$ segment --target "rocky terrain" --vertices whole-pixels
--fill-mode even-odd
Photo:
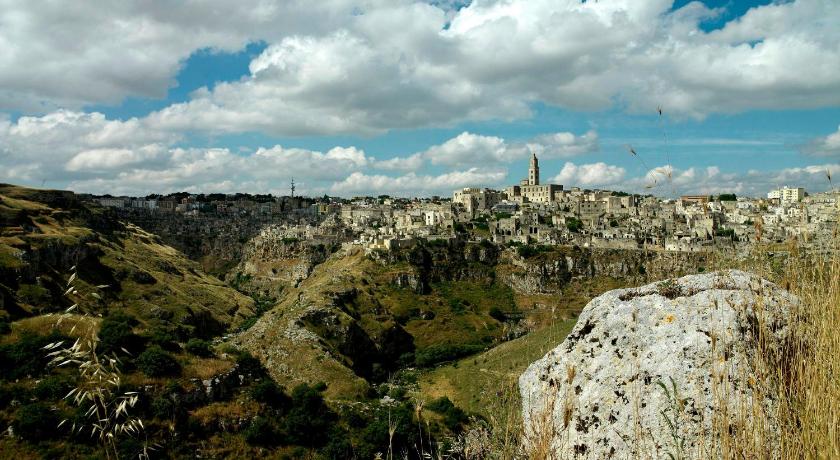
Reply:
[[[519,379],[526,443],[543,445],[560,458],[637,458],[641,455],[653,458],[719,458],[723,441],[716,433],[734,433],[755,428],[753,424],[765,424],[775,431],[773,382],[767,369],[776,369],[773,360],[784,352],[790,330],[787,326],[797,299],[777,286],[746,272],[725,271],[666,280],[637,288],[613,290],[592,300],[583,310],[574,329],[562,343],[528,368]],[[755,453],[761,458],[778,456],[778,441],[771,436],[762,443],[765,451]]]

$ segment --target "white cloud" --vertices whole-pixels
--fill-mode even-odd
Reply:
[[[603,162],[588,164],[577,165],[571,162],[566,162],[558,175],[553,178],[550,182],[561,184],[567,187],[576,186],[605,186],[618,183],[623,179],[626,173],[625,169],[621,167],[607,164]]]
[[[15,121],[0,116],[0,181],[54,187],[67,187],[80,192],[142,194],[185,190],[196,192],[230,192],[241,191],[285,194],[293,176],[301,193],[351,195],[365,193],[386,193],[396,195],[448,195],[454,189],[467,186],[501,187],[516,182],[504,169],[512,162],[525,162],[531,149],[556,158],[597,150],[597,135],[593,132],[583,134],[559,133],[538,137],[522,143],[466,132],[438,145],[405,157],[373,158],[357,147],[341,146],[322,151],[277,146],[240,151],[223,148],[180,148],[178,134],[156,128],[145,119],[109,120],[97,113],[58,111],[39,117],[22,117]],[[734,192],[739,194],[762,195],[768,190],[783,185],[801,185],[812,191],[828,189],[827,170],[835,177],[840,177],[840,166],[830,163],[768,171],[732,172],[718,166],[673,169],[667,166],[654,167],[641,177],[628,178],[624,167],[600,162],[581,164],[567,162],[552,181],[570,186],[614,188],[666,196],[681,194]],[[438,173],[439,165],[456,169],[448,173]],[[378,174],[373,171],[398,171],[405,174]],[[823,139],[825,145],[832,145],[832,135]],[[544,164],[543,175],[549,174]]]
[[[541,159],[566,158],[596,151],[599,149],[597,132],[591,130],[579,136],[569,132],[563,132],[541,135],[526,142],[508,142],[503,138],[472,133],[466,131],[451,139],[408,157],[393,159],[376,163],[377,168],[388,170],[405,170],[418,169],[426,160],[434,165],[443,165],[453,167],[483,167],[496,164],[509,163],[526,159],[534,152]]]
[[[31,112],[44,112],[59,107],[77,108],[92,103],[116,103],[128,96],[159,98],[166,96],[167,89],[175,85],[175,77],[188,56],[200,50],[211,52],[236,52],[250,42],[263,40],[271,42],[299,33],[326,33],[342,25],[354,15],[392,2],[381,0],[286,0],[279,2],[261,0],[186,2],[159,3],[134,0],[116,2],[102,1],[75,2],[71,5],[12,0],[4,1],[0,13],[0,78],[0,109],[21,109]]]
[[[340,195],[377,194],[383,193],[398,196],[426,196],[434,194],[449,196],[454,189],[472,186],[491,186],[500,184],[507,175],[507,171],[483,171],[476,168],[471,168],[464,171],[456,171],[439,175],[420,175],[413,173],[395,177],[380,175],[369,175],[359,172],[352,173],[345,179],[332,185],[328,190],[332,193]]]
[[[831,187],[826,172],[830,172],[833,178],[840,174],[840,164],[826,164],[787,168],[776,170],[750,170],[746,172],[723,172],[719,166],[710,166],[702,169],[693,167],[684,169],[662,166],[651,169],[643,176],[630,179],[622,183],[630,191],[661,196],[675,196],[685,194],[707,194],[734,193],[750,196],[764,196],[768,191],[785,185],[792,186],[801,186],[811,193],[827,190]]]
[[[147,163],[159,158],[165,153],[163,148],[158,145],[148,145],[137,148],[136,150],[117,148],[107,148],[87,150],[80,152],[67,162],[66,167],[67,171],[95,171],[110,170],[140,163]]]
[[[227,132],[257,130],[272,134],[377,133],[396,128],[450,125],[464,120],[513,119],[529,116],[532,103],[541,102],[571,109],[604,109],[616,104],[632,112],[652,112],[661,105],[669,116],[702,118],[710,113],[831,106],[840,103],[840,30],[830,24],[840,21],[840,3],[808,0],[754,7],[740,18],[709,34],[700,29],[699,22],[720,13],[695,2],[671,12],[671,0],[584,2],[576,0],[511,0],[502,2],[475,2],[453,14],[424,4],[397,4],[373,9],[344,23],[332,33],[289,36],[272,44],[250,64],[250,75],[241,81],[218,85],[212,90],[197,92],[192,101],[171,106],[151,116],[156,123],[177,128]]]
[[[67,181],[67,170],[82,174],[95,171],[111,170],[138,162],[156,163],[162,160],[161,151],[180,137],[174,133],[152,129],[141,120],[134,118],[124,121],[107,120],[102,114],[65,111],[57,111],[41,117],[21,117],[15,122],[0,120],[0,163],[3,167],[0,171],[0,178],[12,181],[47,182]]]
[[[116,103],[126,97],[164,98],[188,56],[196,52],[240,51],[249,42],[264,40],[269,46],[250,63],[247,77],[195,92],[190,101],[169,106],[151,115],[147,122],[158,129],[221,132],[259,131],[275,135],[373,134],[396,128],[451,125],[466,120],[512,119],[530,116],[533,103],[544,103],[570,109],[604,109],[615,105],[632,112],[652,112],[659,104],[673,117],[703,117],[710,113],[765,109],[809,108],[840,105],[840,37],[840,3],[823,0],[800,0],[759,6],[708,34],[699,27],[700,21],[721,14],[694,1],[673,12],[671,0],[615,0],[611,1],[547,0],[476,1],[456,11],[448,1],[437,6],[405,0],[245,1],[233,3],[213,0],[198,7],[190,3],[157,5],[135,0],[116,3],[89,2],[47,7],[36,2],[6,1],[0,13],[0,109],[44,113],[54,108]]]
[[[504,139],[498,137],[478,135],[467,132],[464,132],[442,144],[427,149],[424,155],[432,164],[454,166],[481,163],[487,161],[495,163],[509,161],[514,156],[521,156],[522,152],[512,152],[506,144]]]
[[[826,157],[831,156],[840,156],[840,126],[838,126],[838,130],[824,137],[820,137],[813,140],[801,148],[804,153],[815,156],[822,156]]]
[[[418,170],[424,166],[424,158],[422,153],[416,153],[406,157],[397,157],[384,160],[375,160],[372,166],[376,169],[390,171],[414,171]]]

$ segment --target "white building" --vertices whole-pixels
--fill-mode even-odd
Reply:
[[[786,186],[780,189],[770,191],[767,195],[767,199],[777,199],[784,204],[791,204],[800,202],[805,196],[805,190],[801,187],[790,187]]]

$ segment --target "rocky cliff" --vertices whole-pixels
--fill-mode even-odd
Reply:
[[[710,262],[708,253],[684,253],[630,249],[609,249],[587,248],[576,246],[555,246],[550,250],[531,257],[521,257],[514,251],[505,251],[499,272],[501,280],[519,292],[528,294],[547,293],[557,293],[573,279],[600,276],[624,280],[629,284],[636,284],[649,280],[702,271]]]
[[[721,458],[735,433],[760,431],[762,442],[750,447],[758,459],[778,456],[777,429],[773,408],[777,401],[768,369],[776,370],[788,339],[788,321],[797,299],[777,286],[746,272],[726,271],[673,279],[636,288],[613,290],[592,300],[581,313],[577,325],[562,344],[531,365],[519,379],[526,445],[551,452],[559,458]]]

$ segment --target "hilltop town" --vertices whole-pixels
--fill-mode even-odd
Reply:
[[[759,198],[732,195],[685,195],[673,200],[655,196],[541,183],[538,158],[531,155],[527,179],[501,190],[473,187],[454,190],[452,197],[400,198],[385,195],[344,199],[326,196],[319,198],[260,195],[189,194],[155,195],[141,198],[102,196],[86,196],[90,200],[114,209],[124,217],[159,234],[168,235],[189,255],[194,256],[189,240],[198,236],[229,240],[210,244],[230,250],[256,234],[280,240],[324,240],[363,246],[367,251],[411,246],[419,239],[429,240],[463,238],[472,241],[488,241],[501,245],[574,245],[593,248],[638,249],[684,252],[712,251],[724,248],[743,249],[756,242],[772,243],[800,237],[813,248],[820,249],[833,233],[840,208],[840,190],[809,194],[801,187],[784,187]]]

